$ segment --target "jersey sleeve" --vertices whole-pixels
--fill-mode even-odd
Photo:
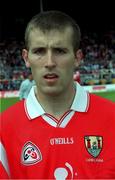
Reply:
[[[3,166],[1,162],[0,163],[0,179],[9,179],[9,177]]]
[[[0,179],[9,179],[10,175],[10,173],[8,163],[5,149],[1,142],[0,143]]]

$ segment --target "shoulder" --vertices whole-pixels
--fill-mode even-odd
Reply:
[[[108,114],[106,113],[110,114],[114,114],[115,116],[115,103],[111,101],[108,99],[98,96],[94,94],[91,94],[90,92],[90,104],[91,108],[93,108],[96,112],[96,110],[101,113],[102,112]]]
[[[88,118],[90,118],[94,121],[96,121],[97,127],[100,123],[101,124],[105,127],[110,128],[115,128],[115,103],[107,99],[101,97],[94,94],[90,94],[90,100],[89,107],[87,112]]]
[[[30,80],[26,79],[22,81],[22,84],[25,84],[29,82],[29,81]]]
[[[110,106],[115,106],[115,103],[110,100],[97,95],[90,93],[90,96],[91,100],[95,102],[96,103],[100,103],[98,102],[102,103],[105,103],[105,105]]]
[[[22,100],[18,102],[1,113],[1,117],[2,125],[8,124],[12,124],[14,121],[15,120],[20,117],[23,112],[24,114],[25,109],[24,111],[24,100]]]

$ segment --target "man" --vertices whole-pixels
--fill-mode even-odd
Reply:
[[[77,52],[80,40],[80,31],[78,25],[67,15],[63,13],[55,11],[47,11],[39,14],[32,18],[27,27],[25,34],[26,49],[23,50],[23,57],[27,67],[31,67],[33,77],[36,83],[35,87],[31,89],[30,93],[25,101],[21,101],[16,104],[3,113],[2,118],[2,124],[1,158],[2,178],[6,175],[6,177],[22,179],[71,179],[104,178],[115,178],[115,128],[115,107],[114,103],[100,97],[88,93],[77,83],[73,79],[73,73],[76,62]]]
[[[31,73],[28,73],[27,78],[24,80],[22,82],[20,86],[19,93],[20,100],[25,99],[26,99],[30,91],[30,90],[34,84],[34,82],[33,77]]]

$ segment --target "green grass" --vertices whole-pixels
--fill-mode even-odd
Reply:
[[[112,91],[108,92],[104,92],[94,93],[102,97],[109,99],[114,102],[115,102],[115,91]]]
[[[19,98],[3,98],[1,99],[0,100],[0,106],[1,104],[0,108],[0,112],[4,111],[6,109],[10,106],[14,104],[18,101],[19,101]],[[114,102],[115,102],[115,91],[110,91],[112,92],[106,92],[94,93],[105,98],[109,99]]]
[[[0,112],[4,111],[6,109],[17,102],[18,100],[19,102],[19,98],[1,98],[0,101]]]

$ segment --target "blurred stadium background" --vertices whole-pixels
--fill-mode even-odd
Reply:
[[[75,69],[74,79],[79,81],[81,85],[82,85],[91,92],[99,95],[109,99],[115,102],[115,30],[114,11],[112,2],[109,3],[105,2],[101,4],[98,0],[85,2],[81,1],[75,2],[70,3],[69,1],[66,2],[66,6],[61,4],[61,1],[46,0],[42,0],[44,10],[60,10],[65,12],[72,16],[80,26],[82,35],[81,43],[80,48],[80,56],[81,60],[80,67]],[[22,50],[24,46],[24,33],[25,27],[28,21],[32,16],[40,11],[40,0],[39,0],[29,6],[29,2],[22,5],[21,3],[13,2],[7,3],[8,8],[7,11],[7,15],[3,8],[7,9],[6,8],[6,4],[2,5],[2,9],[0,9],[0,104],[1,106],[0,111],[4,110],[19,100],[18,95],[18,91],[22,80],[26,78],[27,72],[24,62],[21,55]]]

